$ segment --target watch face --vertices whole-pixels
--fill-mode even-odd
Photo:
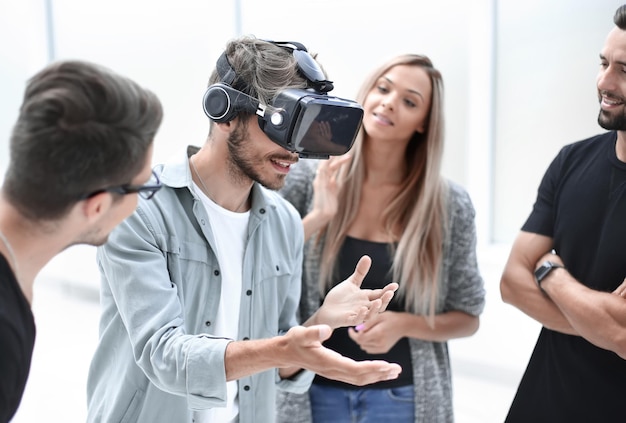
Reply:
[[[547,262],[542,264],[539,268],[535,270],[535,278],[538,283],[549,273],[552,268],[552,266]]]
[[[539,268],[534,271],[536,282],[540,283],[553,269],[558,267],[562,267],[561,265],[549,261],[545,261]]]

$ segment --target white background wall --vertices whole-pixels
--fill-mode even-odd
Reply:
[[[603,131],[596,122],[599,109],[595,81],[600,62],[599,54],[607,34],[613,26],[613,12],[623,1],[593,0],[539,0],[513,1],[498,1],[498,19],[496,61],[497,84],[495,99],[494,177],[492,181],[494,196],[492,239],[496,241],[509,241],[527,217],[534,201],[538,184],[549,163],[564,144],[580,140]]]
[[[77,58],[99,62],[129,76],[155,91],[165,104],[165,120],[156,141],[155,162],[164,160],[186,143],[202,144],[209,125],[199,104],[210,72],[226,41],[240,33],[267,38],[301,41],[316,53],[335,83],[335,95],[353,98],[364,76],[382,61],[398,53],[413,52],[428,54],[444,75],[447,143],[444,161],[445,174],[468,188],[476,205],[480,244],[511,241],[531,208],[538,183],[548,163],[562,145],[598,132],[595,81],[599,51],[612,22],[612,14],[620,2],[613,0],[473,0],[442,0],[435,2],[348,0],[267,0],[184,1],[112,0],[105,2],[69,0],[0,0],[0,172],[7,166],[9,134],[17,113],[26,79],[51,59]],[[46,5],[51,11],[51,26],[47,26]]]

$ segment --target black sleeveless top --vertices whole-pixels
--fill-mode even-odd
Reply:
[[[372,258],[372,265],[362,284],[362,288],[375,289],[382,288],[391,281],[392,258],[390,254],[390,244],[363,240],[347,236],[338,255],[338,272],[334,285],[346,279],[352,274],[359,259],[365,254]],[[337,328],[324,344],[327,347],[357,361],[370,360],[382,360],[397,363],[402,367],[402,372],[397,379],[365,385],[369,388],[387,388],[411,385],[413,381],[411,359],[408,338],[401,338],[386,354],[369,354],[362,350],[348,335],[348,328]],[[324,378],[316,374],[314,383],[328,385],[350,389],[361,389],[362,387]],[[404,299],[394,296],[387,309],[393,311],[404,311]]]

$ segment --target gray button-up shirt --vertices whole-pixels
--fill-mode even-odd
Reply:
[[[140,199],[136,212],[113,231],[107,244],[98,249],[97,257],[101,273],[101,302],[100,339],[91,364],[88,380],[88,422],[191,422],[192,411],[226,406],[225,348],[231,340],[212,336],[222,285],[220,266],[214,253],[215,244],[208,215],[193,190],[188,158],[198,148],[190,147],[176,162],[155,168],[165,187],[151,200]],[[244,257],[239,333],[242,339],[266,338],[280,334],[297,324],[295,315],[301,290],[303,229],[298,212],[276,193],[254,184],[247,239]],[[275,419],[275,386],[295,392],[305,392],[312,378],[311,372],[304,372],[290,380],[281,380],[275,369],[239,379],[239,423],[269,422]]]

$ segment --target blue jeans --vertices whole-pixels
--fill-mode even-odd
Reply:
[[[411,385],[388,389],[346,389],[318,384],[312,384],[309,391],[313,421],[315,423],[371,423],[390,422],[397,423],[414,423],[414,389]]]

